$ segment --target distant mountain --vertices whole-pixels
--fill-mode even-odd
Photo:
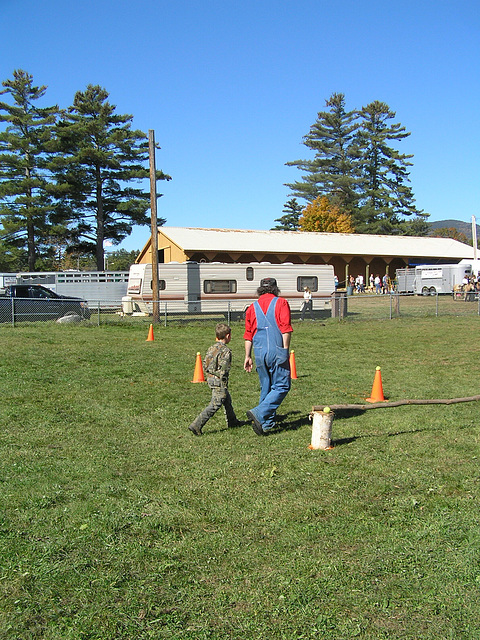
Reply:
[[[470,240],[472,237],[472,227],[471,223],[452,219],[430,222],[428,224],[431,230],[442,228],[455,228],[459,232],[465,234]],[[480,225],[476,224],[477,232],[477,239],[480,238]]]

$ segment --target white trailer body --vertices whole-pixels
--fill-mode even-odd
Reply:
[[[243,312],[256,298],[256,292],[262,278],[274,277],[283,297],[287,299],[294,310],[299,310],[303,302],[304,287],[308,286],[312,291],[315,310],[331,309],[331,295],[335,290],[333,265],[321,265],[253,263],[246,264],[206,263],[187,262],[183,263],[172,263],[159,264],[159,296],[160,312],[195,313],[225,311],[228,303],[231,312]],[[153,313],[152,270],[151,264],[136,264],[131,266],[126,297],[123,300],[123,313]]]
[[[41,284],[61,295],[77,297],[82,297],[92,305],[98,305],[102,307],[119,307],[122,299],[126,295],[129,273],[125,271],[84,272],[76,271],[66,271],[64,272],[35,272],[17,273],[16,278],[16,284]]]
[[[13,285],[17,283],[16,278],[16,274],[8,273],[0,273],[0,291],[5,289],[7,287]]]
[[[413,268],[403,269],[397,270],[397,274],[398,288],[399,292],[411,292],[422,295],[451,294],[456,286],[461,286],[464,278],[472,275],[472,269],[471,264],[446,264],[442,265],[419,265]]]

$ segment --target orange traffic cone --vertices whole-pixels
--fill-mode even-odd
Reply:
[[[153,324],[150,324],[148,335],[146,341],[154,341]]]
[[[196,360],[193,379],[192,382],[194,383],[205,382],[202,363],[201,356],[200,352],[197,352],[196,356]]]
[[[297,375],[295,357],[294,351],[293,349],[290,353],[290,363],[291,379],[297,379]]]
[[[372,388],[371,397],[366,399],[366,402],[373,403],[382,402],[386,401],[384,397],[383,390],[381,375],[381,368],[377,365],[373,384]]]

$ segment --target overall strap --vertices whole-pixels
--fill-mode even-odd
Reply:
[[[257,300],[254,303],[254,307],[256,315],[257,325],[257,332],[268,329],[275,334],[278,334],[277,341],[279,336],[281,340],[281,333],[276,322],[275,313],[276,305],[278,301],[278,297],[274,297],[271,301],[265,315],[259,304]]]

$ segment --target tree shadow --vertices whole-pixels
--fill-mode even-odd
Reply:
[[[334,409],[335,419],[348,419],[362,415],[367,411],[364,409]]]
[[[414,434],[424,432],[429,432],[437,431],[437,429],[431,428],[419,428],[417,429],[389,432],[385,434],[380,433],[368,434],[363,434],[355,436],[343,438],[336,439],[332,439],[332,446],[338,446],[347,445],[360,439],[369,438],[374,438],[393,437],[403,435]]]
[[[264,435],[272,436],[280,433],[284,431],[294,431],[298,430],[302,427],[311,426],[312,423],[309,417],[299,411],[293,411],[283,414],[277,416],[277,422],[276,427]],[[404,435],[411,435],[423,432],[433,432],[438,430],[434,428],[416,428],[397,431],[392,431],[385,434],[379,433],[368,433],[342,438],[332,438],[332,447],[348,445],[360,439],[371,438],[389,438]],[[335,410],[335,419],[348,419],[362,415],[366,412],[366,410],[356,409],[345,409],[341,410]]]

